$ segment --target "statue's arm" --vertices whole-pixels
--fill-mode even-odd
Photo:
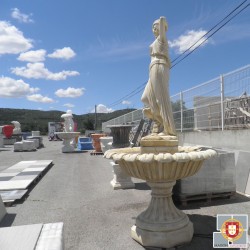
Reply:
[[[165,42],[166,42],[166,31],[164,26],[166,25],[166,21],[165,17],[160,17],[159,28],[159,37],[160,41]]]

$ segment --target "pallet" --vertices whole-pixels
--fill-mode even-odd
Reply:
[[[103,155],[103,152],[100,152],[92,151],[91,150],[90,155]]]
[[[186,206],[190,203],[195,201],[200,202],[202,202],[211,203],[213,199],[214,200],[221,198],[230,198],[236,194],[236,192],[234,191],[229,191],[231,192],[226,192],[210,193],[200,194],[190,195],[186,195],[174,196],[174,200],[181,203],[182,206]]]

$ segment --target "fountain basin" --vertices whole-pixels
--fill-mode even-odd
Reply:
[[[174,154],[166,153],[152,154],[154,153],[141,153],[141,147],[134,147],[136,148],[131,148],[113,149],[109,150],[105,153],[104,157],[111,158],[120,165],[127,174],[133,177],[152,182],[158,182],[173,181],[187,177],[193,175],[198,172],[202,165],[203,161],[216,155],[217,154],[215,150],[202,148],[192,147],[178,147],[178,152]]]
[[[195,147],[178,147],[178,152],[173,154],[167,153],[145,153],[141,147],[135,148],[125,148],[108,150],[103,156],[107,158],[111,158],[120,165],[121,168],[130,176],[145,180],[152,190],[151,195],[151,200],[147,209],[137,216],[135,224],[131,229],[131,237],[145,247],[150,247],[169,248],[188,243],[192,240],[194,230],[193,225],[186,214],[175,207],[172,198],[172,188],[176,184],[176,180],[191,176],[198,172],[201,167],[204,160],[217,155],[216,151],[211,149]]]
[[[73,145],[71,145],[71,141],[76,137],[80,135],[80,132],[55,132],[55,133],[59,138],[63,140],[63,143],[62,152],[65,153],[69,152],[73,152],[75,148],[73,143]]]

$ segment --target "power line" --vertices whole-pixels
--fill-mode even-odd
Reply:
[[[243,2],[236,7],[225,17],[219,22],[215,25],[207,32],[192,45],[187,49],[180,55],[174,59],[171,63],[175,62],[177,60],[181,57],[187,52],[190,51],[187,54],[173,65],[169,68],[171,69],[182,61],[188,56],[192,53],[197,49],[212,36],[216,33],[229,22],[239,14],[250,5],[250,4],[248,4],[240,10],[233,16],[208,36],[207,35],[213,30],[217,27],[230,16],[237,10],[246,2],[249,0],[244,0]],[[134,96],[142,91],[147,82],[146,82],[134,89],[133,91],[114,102],[109,105],[109,107],[113,107],[121,103],[126,98],[128,99]],[[202,42],[194,48],[193,48],[201,39],[202,41]],[[207,38],[203,40],[202,40],[205,36]]]
[[[217,29],[204,40],[186,55],[183,58],[173,65],[172,65],[170,69],[177,65],[178,64],[182,61],[188,56],[192,53],[197,49],[205,42],[213,35],[216,33],[222,28],[229,22],[239,14],[250,5],[250,4],[248,4],[237,13],[227,21],[221,26]]]
[[[207,32],[201,37],[192,45],[177,57],[172,61],[170,62],[173,63],[186,53],[188,51],[192,48],[201,40],[205,37],[214,29],[225,20],[234,12],[239,8],[247,1],[249,0],[246,0],[244,1],[234,9],[225,17],[218,23],[215,25]]]
[[[142,88],[143,89],[146,84],[146,82],[144,83],[139,86],[134,90],[128,94],[114,102],[109,105],[111,107],[116,105],[120,103],[125,99],[123,98],[128,98],[139,89],[140,89],[140,92]]]

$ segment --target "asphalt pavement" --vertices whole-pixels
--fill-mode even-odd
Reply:
[[[136,216],[148,207],[150,199],[150,189],[144,181],[134,179],[135,189],[119,190],[113,190],[110,183],[113,177],[111,163],[101,155],[90,155],[90,151],[85,151],[70,153],[61,153],[62,141],[48,141],[47,137],[43,137],[45,147],[33,152],[13,152],[13,146],[7,146],[0,150],[0,171],[5,169],[21,161],[28,160],[53,160],[53,165],[36,184],[32,186],[26,198],[7,208],[7,214],[0,224],[0,227],[45,223],[64,222],[64,242],[66,250],[97,250],[101,249],[110,250],[139,250],[145,249],[130,237],[130,228],[134,224]],[[213,232],[216,232],[216,214],[250,214],[250,198],[238,193],[230,199],[221,199],[213,200],[209,203],[205,202],[192,202],[186,206],[176,205],[187,214],[194,225],[194,237],[190,244],[171,249],[192,250],[213,249]]]

